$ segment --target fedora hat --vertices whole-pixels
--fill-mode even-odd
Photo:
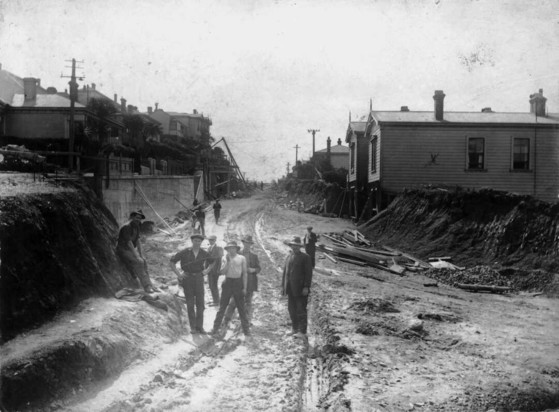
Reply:
[[[199,240],[203,240],[206,238],[203,235],[199,234],[193,234],[190,236],[191,240],[192,240],[196,238],[201,239]]]
[[[287,243],[290,246],[297,246],[302,247],[304,246],[302,242],[300,237],[298,236],[294,236],[292,240]]]
[[[254,244],[254,242],[251,235],[246,235],[243,239],[242,237],[242,242],[245,243]]]
[[[146,218],[141,209],[136,210],[138,211],[133,211],[131,212],[129,217],[132,218],[135,216],[139,216],[141,220]]]
[[[234,241],[229,241],[224,248],[224,249],[228,249],[234,247],[238,250],[240,250],[240,246]]]

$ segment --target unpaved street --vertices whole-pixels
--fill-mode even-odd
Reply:
[[[282,242],[294,235],[302,235],[306,225],[312,224],[318,233],[339,231],[350,226],[347,221],[326,218],[278,208],[270,198],[262,195],[253,198],[225,201],[221,226],[214,226],[212,217],[207,218],[207,234],[216,234],[220,240],[239,240],[241,236],[251,234],[257,241],[254,248],[262,264],[259,291],[256,295],[252,337],[244,338],[237,319],[222,339],[186,334],[174,342],[165,337],[153,338],[137,360],[117,378],[75,398],[63,408],[69,411],[145,411],[179,410],[200,411],[259,410],[286,411],[307,410],[399,411],[403,410],[434,411],[543,410],[557,401],[559,382],[559,301],[551,299],[522,295],[473,294],[441,285],[437,288],[424,288],[424,276],[409,273],[401,277],[372,268],[332,262],[317,255],[317,267],[335,269],[329,275],[315,272],[310,305],[310,330],[308,343],[286,336],[290,329],[285,300],[279,296],[279,270],[289,250]],[[166,262],[182,244],[159,233],[146,239],[146,249],[153,279],[172,293],[178,291]],[[211,330],[216,308],[208,306],[205,312],[205,330]],[[145,304],[144,311],[156,311]]]

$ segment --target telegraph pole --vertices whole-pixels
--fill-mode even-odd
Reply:
[[[294,147],[296,150],[296,160],[295,165],[297,165],[298,159],[298,150],[300,147],[299,148],[298,144]]]
[[[69,155],[68,159],[69,165],[69,171],[73,170],[73,157],[75,138],[75,129],[74,125],[75,121],[75,102],[77,99],[78,89],[78,85],[76,79],[76,60],[72,57],[71,64],[72,62],[71,68],[72,72],[71,76],[65,76],[61,75],[62,78],[70,78],[69,84],[70,104],[69,134],[69,148],[68,146]],[[83,76],[79,78],[83,81]],[[78,62],[83,64],[83,61]],[[71,62],[68,59],[67,62]],[[66,66],[67,68],[71,67]]]
[[[315,134],[321,130],[317,129],[308,129],[308,132],[312,134],[313,140],[313,147],[312,156],[313,162],[314,164],[315,148]]]

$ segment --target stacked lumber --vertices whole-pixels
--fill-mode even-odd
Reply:
[[[342,262],[349,263],[361,266],[369,266],[385,270],[402,276],[406,270],[417,271],[431,267],[428,263],[419,260],[411,256],[390,248],[383,246],[374,245],[362,234],[356,230],[347,230],[341,233],[332,233],[322,234],[323,237],[330,240],[333,244],[327,245],[321,243],[317,244],[318,250],[322,251],[326,257],[333,261],[337,259]]]

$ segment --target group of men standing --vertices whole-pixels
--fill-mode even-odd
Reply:
[[[251,251],[252,237],[248,235],[242,239],[243,249],[234,241],[229,241],[223,249],[215,244],[217,239],[214,234],[208,238],[210,245],[206,252],[201,248],[201,244],[205,237],[200,234],[193,234],[191,238],[192,246],[180,251],[171,258],[170,266],[176,275],[184,291],[191,333],[206,333],[203,327],[203,319],[205,306],[204,285],[204,276],[208,275],[208,283],[212,297],[212,301],[210,305],[219,307],[214,323],[212,333],[218,333],[225,317],[227,324],[231,319],[236,308],[239,314],[243,331],[246,336],[250,336],[250,320],[252,316],[252,297],[258,286],[257,276],[261,269],[258,256]],[[225,279],[222,284],[221,297],[219,292],[218,281],[220,275],[224,275]],[[182,271],[177,270],[176,265],[179,261]],[[227,253],[224,257],[224,248]]]
[[[201,246],[206,236],[200,233],[195,233],[190,236],[192,245],[178,252],[170,259],[169,266],[176,275],[180,285],[184,291],[191,334],[206,334],[203,326],[205,305],[204,276],[207,276],[212,299],[210,306],[219,306],[213,325],[212,333],[218,334],[223,323],[228,324],[237,308],[244,334],[250,336],[250,328],[253,312],[253,300],[254,292],[258,291],[258,275],[261,271],[259,257],[250,249],[254,243],[251,236],[242,237],[243,248],[234,241],[229,241],[223,249],[217,245],[217,238],[214,234],[208,237],[209,247],[205,251]],[[288,300],[288,310],[292,324],[290,335],[305,338],[307,331],[307,306],[312,280],[312,274],[315,263],[315,253],[318,237],[309,226],[303,240],[297,236],[287,243],[291,250],[284,264],[281,287],[282,295],[286,295]],[[138,278],[147,293],[156,291],[151,283],[139,239],[141,220],[145,219],[142,210],[130,213],[130,221],[120,229],[117,249],[117,253],[131,273]],[[225,276],[221,286],[221,295],[218,286],[218,280],[221,275]],[[220,204],[217,210],[216,223],[219,218]],[[179,261],[181,270],[176,268]]]

